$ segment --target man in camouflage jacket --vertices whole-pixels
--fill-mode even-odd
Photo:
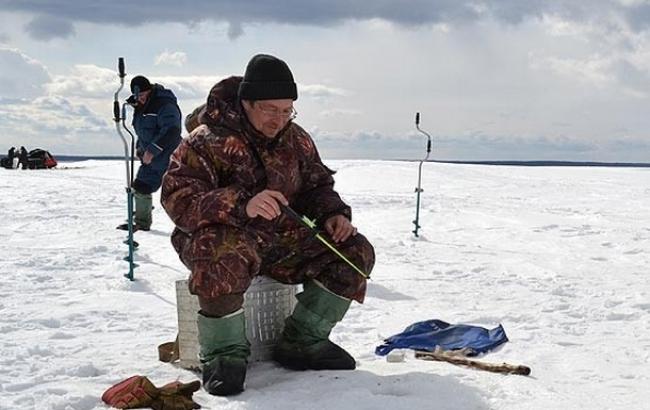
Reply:
[[[194,111],[186,120],[189,135],[174,153],[163,181],[161,203],[176,225],[171,242],[190,272],[189,289],[198,297],[201,310],[198,315],[200,353],[203,369],[204,388],[214,395],[231,395],[243,391],[249,349],[242,307],[244,293],[256,275],[266,275],[285,284],[302,283],[304,287],[294,311],[286,321],[285,328],[274,353],[274,359],[283,366],[295,370],[316,369],[355,369],[356,362],[346,351],[328,339],[331,329],[345,314],[352,300],[363,303],[367,280],[313,237],[313,233],[282,212],[281,205],[286,205],[316,221],[326,237],[359,268],[369,274],[374,264],[374,247],[351,225],[351,210],[334,190],[333,172],[324,165],[310,136],[292,120],[296,114],[292,104],[298,97],[292,73],[284,61],[262,53],[253,57],[249,63],[244,77],[230,77],[216,84],[210,92],[207,103]]]

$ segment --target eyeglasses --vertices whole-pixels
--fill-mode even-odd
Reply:
[[[297,117],[298,112],[292,106],[290,109],[282,110],[278,110],[277,108],[265,107],[258,105],[257,108],[264,114],[271,117],[278,117],[287,120],[291,120]]]

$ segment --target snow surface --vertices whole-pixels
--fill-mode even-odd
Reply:
[[[337,171],[337,188],[353,208],[354,222],[376,247],[377,260],[365,305],[354,304],[344,321],[335,328],[331,338],[348,349],[359,361],[356,372],[290,372],[269,362],[250,365],[246,392],[233,398],[218,398],[201,391],[194,396],[206,409],[614,409],[650,409],[650,286],[648,278],[650,263],[650,169],[566,167],[524,167],[424,164],[420,239],[412,236],[418,163],[370,161],[329,161]],[[107,387],[133,374],[146,375],[158,386],[176,379],[191,381],[195,374],[157,360],[156,345],[173,339],[177,330],[174,282],[188,275],[168,241],[173,226],[159,204],[154,211],[154,230],[138,234],[136,282],[126,280],[124,233],[115,229],[125,216],[124,163],[117,161],[86,161],[47,171],[15,171],[0,169],[1,250],[0,293],[0,409],[106,409],[99,397]],[[482,360],[530,365],[531,377],[495,374],[407,357],[402,363],[390,363],[373,353],[377,344],[414,322],[434,318],[489,327],[502,323],[510,339],[500,350],[485,355]]]

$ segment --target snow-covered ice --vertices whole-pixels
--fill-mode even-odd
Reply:
[[[356,372],[289,372],[269,362],[250,365],[246,392],[232,398],[216,398],[200,390],[194,398],[207,409],[510,409],[650,409],[650,281],[650,168],[516,167],[426,163],[423,168],[420,239],[412,236],[418,163],[378,161],[327,161],[337,171],[337,189],[353,208],[354,222],[376,247],[377,260],[365,305],[354,304],[344,321],[335,328],[331,338],[348,349],[359,361]],[[135,283],[126,280],[124,233],[114,228],[125,219],[124,164],[118,161],[85,161],[46,171],[0,171],[0,409],[105,410],[99,397],[107,387],[133,374],[147,375],[157,386],[176,379],[195,380],[194,373],[157,361],[156,345],[173,339],[177,330],[174,282],[188,275],[168,241],[173,226],[159,204],[154,211],[154,230],[135,234],[139,243]],[[374,355],[375,346],[413,322],[432,318],[491,327],[502,323],[510,340],[499,350],[483,356],[483,360],[531,366],[531,377],[495,374],[407,357],[394,364]]]

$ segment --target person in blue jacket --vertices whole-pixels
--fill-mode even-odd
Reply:
[[[135,108],[132,124],[137,135],[136,154],[141,162],[133,184],[135,206],[134,231],[140,230],[149,231],[152,223],[152,198],[151,194],[160,188],[163,175],[168,167],[170,156],[180,143],[181,139],[181,112],[178,106],[176,97],[173,92],[159,84],[151,84],[146,77],[139,75],[131,80],[130,87],[132,94],[126,101]],[[121,224],[118,229],[128,230],[128,224]]]

